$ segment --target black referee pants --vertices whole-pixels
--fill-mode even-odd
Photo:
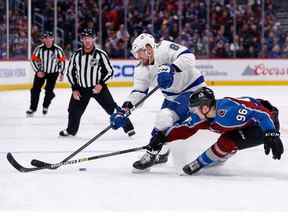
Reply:
[[[114,112],[117,107],[117,105],[114,100],[107,86],[108,85],[103,85],[101,92],[97,94],[93,94],[92,89],[93,88],[82,88],[79,90],[81,95],[80,100],[75,100],[72,94],[71,96],[68,111],[69,112],[68,121],[68,125],[67,129],[66,129],[69,134],[75,135],[79,129],[80,121],[81,118],[89,102],[91,97],[95,99],[106,112],[106,113],[110,115]],[[123,129],[126,134],[129,131],[134,129],[134,128],[132,124],[128,118],[128,122]]]
[[[59,73],[57,73],[45,74],[45,77],[41,78],[37,77],[36,72],[35,74],[33,84],[31,91],[31,98],[30,109],[34,111],[38,110],[37,109],[40,95],[41,89],[45,82],[46,80],[45,91],[45,98],[44,96],[43,106],[44,108],[48,108],[51,103],[52,99],[55,97],[54,90],[55,86]]]

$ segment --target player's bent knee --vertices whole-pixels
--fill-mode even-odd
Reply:
[[[234,152],[238,149],[236,144],[232,139],[228,138],[224,135],[225,136],[222,136],[218,139],[217,144],[216,144],[221,151],[226,153],[230,153]]]

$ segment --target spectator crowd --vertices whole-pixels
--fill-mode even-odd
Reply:
[[[75,0],[57,0],[57,34],[60,44],[64,49],[67,56],[80,45],[79,38],[77,34],[80,30],[86,27],[94,28],[97,33],[97,39],[96,43],[107,51],[111,58],[131,58],[130,51],[131,42],[139,33],[146,32],[153,34],[157,40],[167,39],[182,44],[190,48],[198,58],[282,58],[288,57],[288,33],[281,31],[280,23],[276,19],[275,10],[272,0],[265,0],[264,11],[263,15],[262,0],[178,0],[104,0],[100,1],[90,0],[78,0],[78,6]],[[27,36],[28,32],[27,15],[17,9],[17,5],[9,10],[9,31],[10,35],[9,44],[11,57],[20,58],[27,58]],[[54,23],[54,0],[46,0],[40,1],[32,0],[32,48],[39,43],[40,34],[43,29],[49,28],[53,29]],[[5,4],[0,3],[0,29],[1,33],[0,58],[5,58],[6,52],[6,19]],[[99,2],[103,3],[100,8]]]

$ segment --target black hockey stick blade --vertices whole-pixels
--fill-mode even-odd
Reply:
[[[34,159],[31,161],[31,165],[35,167],[41,168],[45,167],[49,167],[47,168],[51,167],[52,164],[44,162],[45,161],[36,160],[38,159]],[[49,169],[54,169],[59,168],[57,167],[55,168],[51,168]]]
[[[37,167],[43,167],[48,165],[48,166],[52,164],[48,163],[35,159],[34,158],[31,162],[31,165]]]
[[[10,164],[17,170],[20,172],[28,172],[40,169],[38,168],[30,168],[24,167],[18,163],[14,157],[13,157],[12,153],[8,152],[10,153],[7,153],[7,159]]]
[[[28,167],[30,168],[22,166],[20,163],[18,163],[12,154],[12,153],[8,152],[10,153],[7,153],[7,159],[10,164],[17,170],[20,172],[30,172],[39,170],[48,169],[55,169],[62,165],[63,164],[50,164],[46,163],[45,166],[43,163],[43,166],[35,167]]]

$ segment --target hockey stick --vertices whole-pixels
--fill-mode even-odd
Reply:
[[[107,132],[109,130],[112,128],[110,124],[109,126],[108,126],[98,134],[91,139],[85,144],[75,151],[70,155],[61,161],[61,162],[65,162],[69,160],[77,154],[88,146],[92,143],[97,139]],[[125,114],[126,117],[130,116],[132,111],[133,111],[140,105],[156,91],[157,91],[159,87],[157,85],[155,88],[150,91],[147,95],[135,104],[131,111],[127,112]],[[38,167],[40,167],[44,165],[42,164],[50,164],[39,160],[34,159],[31,161],[31,165]]]
[[[61,163],[65,162],[69,160],[74,156],[84,149],[104,134],[113,127],[110,125],[103,130],[95,136],[82,146],[64,159],[59,163]],[[160,88],[157,85],[155,88],[150,91],[147,95],[135,104],[131,111],[133,111],[142,103],[148,98],[156,91]],[[42,164],[49,165],[53,165],[48,163],[38,160],[35,159],[31,161],[31,164],[37,167],[40,167],[44,165]],[[127,118],[131,113],[132,112],[127,112],[126,114]],[[10,162],[9,158],[8,160],[8,152],[7,157],[8,161]],[[11,154],[9,157],[11,159],[12,154],[10,153]],[[44,168],[52,168],[48,166]],[[55,168],[57,168],[56,166]],[[31,167],[30,169],[32,169]]]
[[[59,163],[53,164],[49,164],[47,163],[40,167],[32,167],[30,168],[24,167],[18,163],[11,153],[9,152],[7,155],[7,159],[12,166],[17,170],[20,172],[30,172],[45,169],[54,169],[58,168],[62,166],[79,163],[92,160],[108,157],[118,155],[134,152],[146,149],[147,146],[143,146],[141,147],[131,148],[129,149],[118,151],[113,152],[100,155],[93,156],[87,157],[82,158],[68,161],[63,161]]]

